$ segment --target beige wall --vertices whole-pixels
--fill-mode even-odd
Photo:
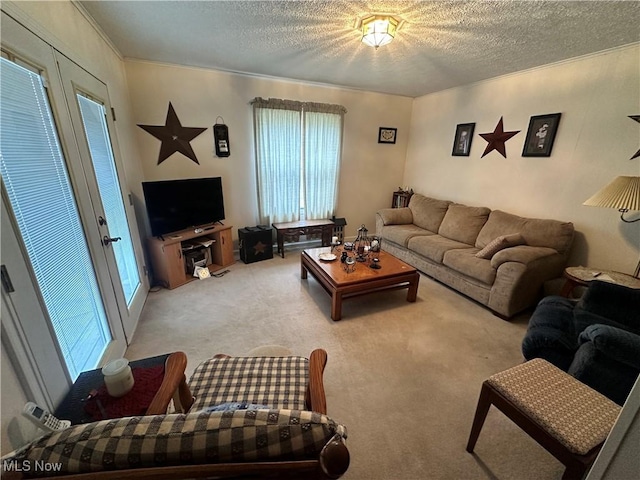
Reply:
[[[571,263],[632,273],[640,253],[640,223],[626,224],[620,221],[616,210],[583,206],[584,201],[618,175],[640,175],[640,159],[629,160],[640,147],[640,125],[626,116],[640,114],[640,46],[636,45],[596,55],[498,78],[417,98],[414,103],[404,181],[418,192],[471,205],[481,205],[526,216],[553,218],[573,222],[578,233]],[[535,158],[521,156],[530,116],[560,112],[562,116],[551,157]],[[522,131],[506,143],[507,159],[495,151],[482,158],[487,142],[477,134],[493,131],[502,115],[505,131],[518,130]],[[450,156],[457,123],[476,123],[470,157]]]
[[[251,100],[257,96],[345,105],[348,112],[345,116],[343,153],[336,215],[347,219],[346,234],[355,235],[358,226],[364,222],[373,232],[375,210],[390,205],[392,193],[402,182],[412,104],[411,98],[335,88],[193,68],[134,61],[125,61],[134,119],[137,124],[163,125],[171,101],[182,126],[209,128],[190,143],[199,161],[199,165],[178,152],[157,165],[160,141],[140,128],[135,128],[145,180],[152,180],[214,176],[222,176],[225,201],[226,224],[234,225],[233,236],[237,239],[237,228],[258,223]],[[231,156],[219,159],[214,153],[212,127],[218,116],[222,116],[229,130]],[[398,139],[395,145],[376,143],[379,126],[398,127]]]

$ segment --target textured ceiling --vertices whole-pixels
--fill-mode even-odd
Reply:
[[[466,1],[200,1],[103,1],[77,1],[96,21],[124,57],[314,82],[414,97],[497,76],[640,41],[640,1]],[[376,50],[361,43],[354,25],[356,19],[369,13],[394,13],[405,21],[393,42]]]

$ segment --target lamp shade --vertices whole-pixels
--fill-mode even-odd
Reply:
[[[391,16],[383,15],[373,15],[363,19],[361,24],[362,32],[362,42],[370,46],[377,48],[382,45],[385,45],[389,43],[394,39],[399,23],[397,19]]]
[[[615,208],[619,210],[631,210],[635,211],[640,210],[640,177],[636,176],[619,176],[583,203],[583,205],[610,208]]]

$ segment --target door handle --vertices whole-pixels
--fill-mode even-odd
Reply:
[[[121,239],[121,237],[109,237],[105,235],[102,240],[102,242],[104,246],[108,246],[110,243],[120,241]]]

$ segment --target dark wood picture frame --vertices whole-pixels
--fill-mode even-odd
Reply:
[[[385,127],[379,127],[378,143],[396,144],[397,128]]]
[[[561,113],[531,116],[526,137],[522,153],[522,157],[550,157],[561,116]]]
[[[454,140],[452,151],[452,156],[469,156],[475,127],[475,123],[457,124]]]

